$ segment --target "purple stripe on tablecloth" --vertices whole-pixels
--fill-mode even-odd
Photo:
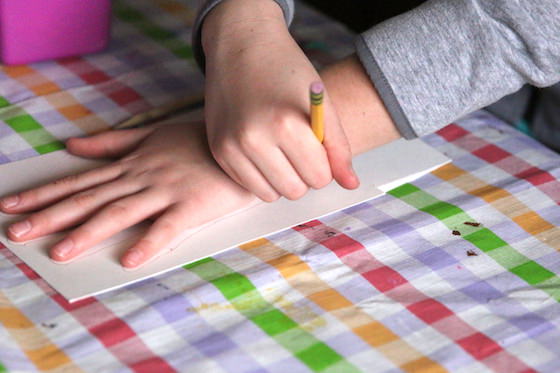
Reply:
[[[27,277],[23,276],[17,267],[13,266],[9,266],[11,267],[6,267],[0,268],[0,283],[2,284],[2,288],[5,289],[17,286],[24,283],[28,282]],[[3,248],[2,251],[7,250]],[[1,177],[0,180],[1,183]]]
[[[502,299],[505,295],[485,281],[481,280],[470,284],[470,285],[461,288],[460,291],[476,301],[477,303],[482,304],[488,304],[497,299]]]
[[[13,130],[10,126],[6,125],[0,125],[0,137],[4,137],[12,135],[17,135],[17,132]]]
[[[156,299],[151,302],[152,307],[158,311],[160,315],[164,318],[167,323],[173,323],[180,320],[185,319],[189,315],[187,311],[191,306],[190,304],[183,295],[176,295],[178,294],[161,299]]]
[[[266,364],[267,372],[270,373],[289,373],[310,372],[309,368],[299,361],[292,357],[288,357],[290,358],[283,359],[271,364]]]
[[[86,101],[81,104],[85,106],[90,110],[95,113],[102,116],[105,113],[109,113],[113,112],[113,114],[119,112],[119,106],[107,98],[107,97],[101,96],[95,99]]]
[[[458,263],[458,260],[454,257],[450,255],[444,250],[440,247],[435,247],[430,249],[420,252],[414,256],[418,260],[426,266],[431,268],[437,272],[438,270],[449,266]]]
[[[524,240],[533,236],[514,222],[508,219],[501,221],[496,224],[489,226],[485,224],[486,227],[499,237],[508,237],[508,243],[513,246],[515,243],[520,242]],[[536,238],[534,242],[538,242]],[[482,220],[481,223],[485,223]],[[500,214],[499,212],[496,214]]]
[[[537,213],[544,219],[549,222],[555,226],[560,226],[560,206],[556,205],[554,205],[542,209],[536,210],[534,211]]]
[[[173,325],[173,330],[186,341],[192,341],[193,332],[188,326],[193,319],[193,313],[196,309],[183,294],[177,294],[156,278],[143,281],[144,286],[128,290],[133,292],[152,306],[149,306],[160,314],[167,324]],[[257,371],[262,368],[258,363],[240,349],[232,340],[233,336],[215,331],[208,336],[204,336],[194,343],[188,343],[194,346],[205,355],[212,358],[227,371],[244,371],[253,369]],[[205,322],[203,317],[197,316],[195,321],[198,332],[215,330],[212,325]],[[177,356],[175,360],[170,356],[163,357],[175,366],[177,362],[184,363],[185,355],[177,351],[172,354]],[[152,330],[157,322],[146,323]],[[184,327],[177,326],[184,323]],[[220,340],[217,343],[214,339]],[[143,317],[147,314],[143,312]]]
[[[10,158],[9,158],[5,155],[1,153],[0,154],[0,164],[8,163],[11,162]]]
[[[475,362],[475,359],[469,354],[464,353],[461,347],[456,344],[449,344],[429,354],[428,357],[435,361],[437,361],[443,365],[449,372],[453,372],[458,370],[462,367],[464,369],[467,365]]]
[[[382,324],[389,329],[394,333],[402,338],[403,338],[426,328],[426,323],[420,319],[416,317],[411,316],[411,312],[404,308],[403,310],[393,313],[381,319]]]
[[[73,88],[85,86],[83,80],[76,76],[66,76],[61,78],[56,78],[56,83],[63,91],[72,89]]]
[[[10,161],[16,161],[25,159],[33,157],[38,155],[37,151],[31,148],[32,149],[27,149],[25,150],[12,153],[9,154],[9,157]]]
[[[207,356],[212,357],[218,355],[227,353],[229,350],[233,350],[237,348],[236,344],[229,339],[224,337],[224,333],[219,332],[215,332],[211,334],[204,337],[204,338],[193,343],[197,348]],[[240,361],[236,362],[240,364]]]
[[[339,353],[346,357],[354,356],[364,351],[368,351],[372,348],[352,332],[348,331],[343,332],[331,337],[325,341],[327,344]],[[393,365],[392,361],[387,364]],[[383,358],[381,353],[378,355]]]
[[[69,121],[64,116],[54,109],[48,111],[38,112],[34,114],[34,118],[45,127],[47,127],[60,124]]]
[[[525,332],[529,337],[534,338],[539,335],[550,330],[555,329],[554,325],[545,319],[533,313],[526,313],[514,318],[510,318],[509,322]],[[521,337],[522,340],[527,338]]]
[[[360,305],[356,307],[366,304],[371,301],[371,292],[370,294],[371,285],[366,281],[360,275],[356,274],[351,274],[355,276],[348,280],[343,283],[336,285],[336,290],[341,294],[353,304]],[[349,274],[345,276],[350,276]]]

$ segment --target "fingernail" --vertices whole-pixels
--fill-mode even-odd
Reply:
[[[19,204],[20,199],[18,195],[12,195],[14,196],[9,196],[4,198],[0,200],[0,204],[5,208],[10,208],[14,207]]]
[[[134,267],[138,265],[144,257],[144,254],[142,250],[138,249],[131,249],[124,257],[122,260],[126,267]]]
[[[74,242],[70,239],[66,239],[56,245],[52,250],[52,255],[60,258],[64,258],[68,256],[72,251],[74,247]]]
[[[12,235],[13,234],[16,238],[19,238],[24,235],[30,231],[32,227],[30,222],[27,220],[25,220],[12,224],[8,229]]]

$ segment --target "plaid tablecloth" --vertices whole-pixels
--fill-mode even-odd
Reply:
[[[560,156],[484,112],[478,112],[425,138],[426,142],[450,156],[454,162],[416,181],[393,190],[386,196],[293,228],[129,287],[70,305],[6,248],[0,248],[0,371],[99,372],[382,372],[560,372]],[[14,68],[2,68],[0,91],[4,98],[0,112],[0,148],[3,163],[60,148],[60,141],[69,136],[96,132],[201,88],[201,80],[189,59],[188,35],[175,32],[193,19],[189,3],[163,0],[116,1],[115,41],[108,53]],[[349,37],[338,29],[337,36],[321,39],[319,30],[336,28],[311,12],[297,33],[320,58],[329,58],[329,43]]]

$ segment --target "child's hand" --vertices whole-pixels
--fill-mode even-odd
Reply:
[[[124,267],[136,267],[152,257],[182,231],[195,227],[247,205],[256,198],[226,176],[214,161],[208,150],[203,124],[175,123],[140,129],[113,131],[82,139],[72,139],[67,142],[68,150],[75,155],[94,158],[107,157],[120,157],[114,163],[31,190],[0,200],[1,211],[8,213],[24,213],[40,210],[31,215],[24,221],[13,224],[8,229],[8,236],[15,241],[26,241],[66,229],[81,224],[51,249],[50,255],[55,261],[66,262],[105,239],[133,225],[151,217],[156,218],[148,232],[120,259]]]
[[[357,187],[358,181],[351,167],[351,149],[326,91],[325,104],[325,137],[323,145],[316,139],[310,127],[309,110],[309,86],[314,81],[320,80],[318,73],[290,35],[287,29],[279,7],[272,1],[261,1],[251,5],[263,7],[268,4],[277,9],[262,19],[246,16],[246,22],[235,22],[233,13],[253,0],[243,0],[223,3],[208,16],[203,28],[203,43],[206,55],[206,88],[205,117],[210,148],[215,159],[230,177],[264,201],[273,201],[282,196],[292,199],[300,198],[310,188],[321,188],[330,182],[333,177],[342,186],[351,189]]]

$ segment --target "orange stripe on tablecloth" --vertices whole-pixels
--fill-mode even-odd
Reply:
[[[558,250],[560,247],[560,229],[549,222],[506,190],[486,183],[481,179],[450,163],[439,169],[432,172],[432,174],[452,184],[465,192],[480,198],[492,205],[497,210],[509,218],[525,231],[549,246]]]
[[[454,123],[453,123],[435,132],[442,138],[456,146],[466,150],[475,156],[501,169],[516,178],[521,179],[535,186],[555,202],[560,205],[560,182],[547,170],[534,166],[525,160],[510,152],[466,129]],[[505,163],[500,161],[508,158],[512,159]],[[475,151],[472,147],[473,143],[478,145]],[[513,169],[511,160],[514,160],[516,167]],[[462,138],[466,138],[461,141],[457,141]]]
[[[33,73],[34,71],[33,69],[26,65],[17,65],[15,66],[4,66],[2,67],[2,71],[7,75],[13,78],[17,78],[21,76],[27,75]]]
[[[505,366],[515,371],[534,372],[527,364],[508,351],[495,341],[469,324],[440,301],[430,297],[397,271],[379,260],[360,242],[341,232],[336,229],[317,220],[291,227],[308,239],[322,245],[338,256],[343,263],[360,275],[374,287],[393,301],[398,303],[405,307],[416,317],[453,342],[456,346],[461,348],[473,357],[493,370],[499,369]],[[348,257],[351,253],[360,253],[362,261],[368,261],[374,269],[361,268],[360,264]],[[410,184],[406,184],[388,193],[394,194],[395,190],[407,187],[418,189]],[[334,232],[335,236],[323,234],[327,232]],[[394,349],[390,351],[395,353]]]
[[[57,369],[75,372],[76,371],[82,371],[79,367],[75,365],[69,357],[60,349],[56,345],[49,341],[48,337],[40,330],[36,327],[34,323],[25,316],[20,310],[16,308],[4,294],[0,290],[0,321],[4,326],[13,339],[22,349],[25,354],[34,365],[41,371],[45,371]]]
[[[26,87],[37,96],[41,96],[60,91],[60,87],[55,83],[36,70],[26,65],[22,65],[20,66],[6,66],[2,67],[2,71],[8,76],[16,80],[21,84]]]
[[[93,134],[110,128],[110,125],[103,119],[92,112],[67,92],[61,89],[55,82],[50,80],[38,71],[26,65],[20,66],[6,66],[2,68],[5,74],[16,80],[34,93],[37,97],[42,96],[62,115],[87,134]]]
[[[66,91],[60,91],[44,97],[46,101],[74,125],[82,130],[86,134],[90,135],[110,129],[111,127],[106,121],[82,104],[72,95]]]
[[[155,353],[131,327],[104,304],[93,297],[83,299],[71,304],[46,284],[33,270],[7,249],[0,244],[0,250],[6,250],[6,258],[22,271],[25,276],[31,280],[72,317],[85,327],[84,336],[87,332],[107,347],[107,351],[133,371],[138,373],[165,372],[172,372],[176,371],[165,360]],[[145,358],[141,360],[137,359],[138,354]],[[126,348],[122,347],[121,343],[125,343]]]
[[[443,372],[447,371],[441,365],[427,357],[401,339],[388,328],[357,307],[342,294],[331,287],[313,272],[311,268],[296,255],[287,251],[265,239],[261,238],[242,245],[241,249],[272,266],[286,279],[290,286],[306,296],[310,300],[337,318],[348,327],[365,342],[376,349],[401,369],[408,372]]]

